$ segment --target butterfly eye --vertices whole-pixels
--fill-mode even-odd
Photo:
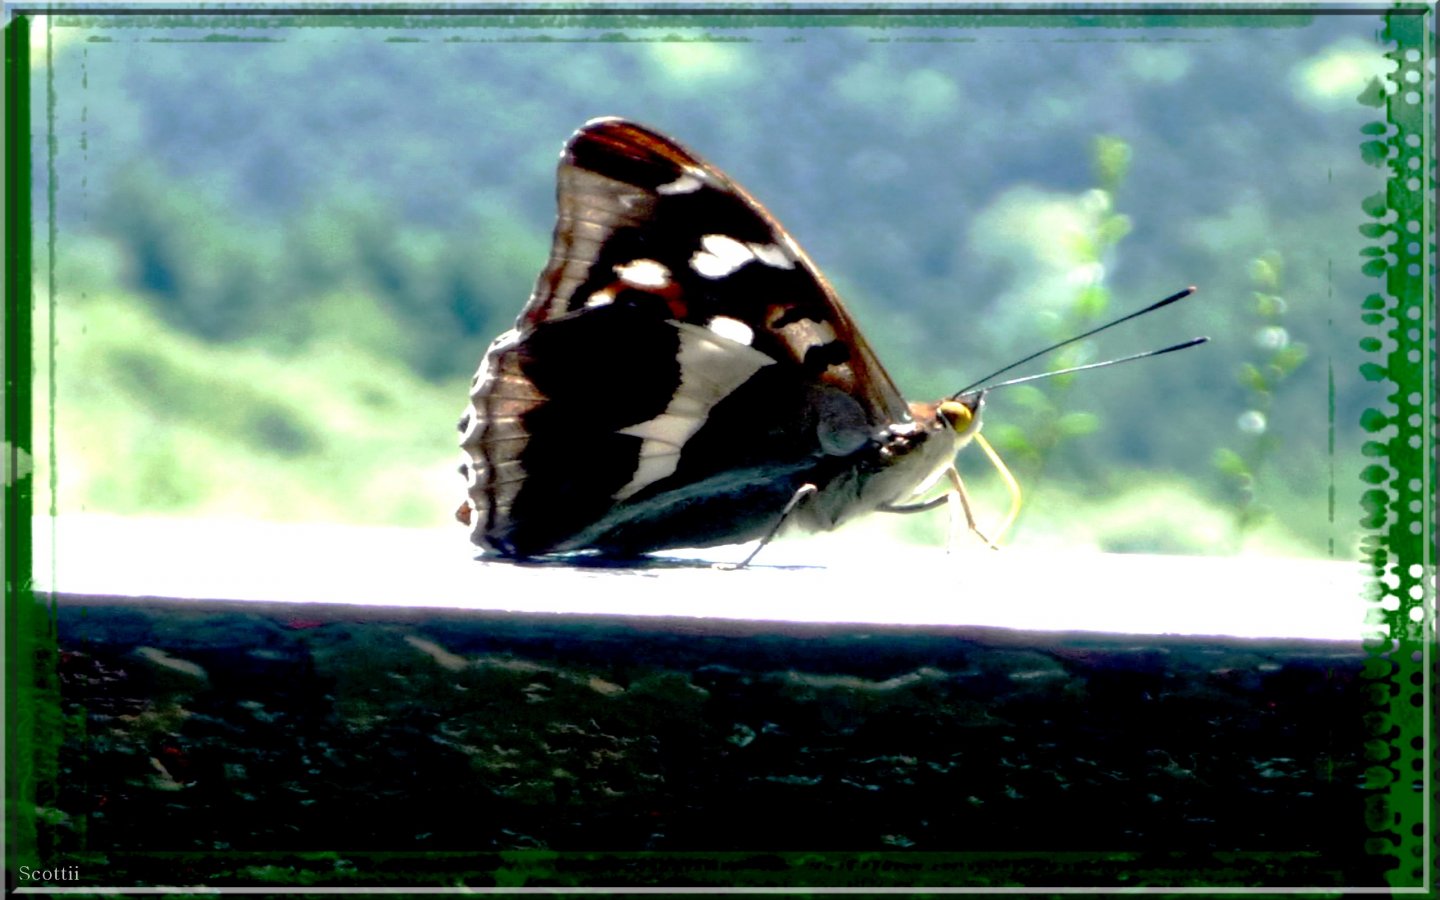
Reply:
[[[969,428],[975,418],[971,408],[958,400],[946,400],[939,405],[938,412],[957,433],[963,433]]]

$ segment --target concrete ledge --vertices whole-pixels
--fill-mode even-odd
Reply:
[[[643,569],[478,560],[462,529],[413,530],[247,522],[73,517],[35,522],[37,588],[64,594],[346,604],[544,613],[603,614],[759,621],[995,627],[1031,631],[1081,631],[1111,634],[1223,636],[1358,642],[1365,631],[1364,570],[1357,563],[1257,557],[1189,557],[987,550],[975,542],[952,556],[937,548],[909,548],[844,534],[770,546],[750,570],[718,572],[711,563],[744,559],[749,547],[729,547],[664,557]]]
[[[97,884],[574,885],[1076,885],[1383,886],[1382,873],[1365,851],[1366,656],[1358,641],[1001,628],[980,624],[775,621],[622,611],[544,612],[503,609],[542,587],[583,606],[678,593],[683,605],[707,590],[739,604],[763,602],[775,584],[820,603],[846,579],[838,569],[774,569],[735,573],[688,567],[623,571],[462,563],[474,600],[446,605],[423,574],[394,576],[359,605],[342,600],[353,579],[344,562],[282,528],[273,548],[210,539],[235,566],[262,570],[281,549],[316,568],[328,602],[58,593],[60,711],[65,725],[58,786],[45,834],[55,860],[72,860]],[[361,552],[352,559],[361,573],[425,567],[390,541],[383,564]],[[55,571],[67,583],[77,534],[60,530]],[[981,571],[931,554],[942,586]],[[849,580],[861,595],[884,582],[903,594],[917,579]],[[1020,606],[1048,601],[1022,593],[1007,598]],[[1329,579],[1293,590],[1335,592]],[[1173,576],[1149,600],[1164,605]],[[875,609],[905,607],[882,594]],[[334,545],[356,554],[355,535]]]

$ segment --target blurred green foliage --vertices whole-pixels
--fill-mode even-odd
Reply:
[[[1239,468],[1224,452],[1238,457],[1270,519],[1241,522],[1247,543],[1322,551],[1341,528],[1321,514],[1335,469],[1341,505],[1359,495],[1359,411],[1379,404],[1351,362],[1364,331],[1353,300],[1368,293],[1354,203],[1384,186],[1353,138],[1374,113],[1353,101],[1379,62],[1364,16],[1150,29],[1096,25],[1061,30],[996,18],[1004,27],[947,28],[888,20],[826,28],[797,18],[736,27],[727,20],[518,18],[505,27],[413,17],[303,26],[56,19],[45,77],[36,77],[36,218],[55,239],[36,251],[37,285],[54,285],[58,510],[420,524],[446,522],[462,494],[452,428],[488,340],[511,324],[545,259],[553,220],[553,164],[563,138],[593,115],[627,115],[670,133],[736,177],[784,221],[837,285],[891,373],[913,399],[933,399],[1084,325],[1198,283],[1198,297],[1048,360],[1052,366],[1138,351],[1207,332],[1213,343],[1185,354],[994,394],[985,424],[1028,488],[1027,535],[1120,549],[1229,550]],[[1271,328],[1261,297],[1280,297],[1251,264],[1273,248],[1285,263],[1287,345],[1256,350],[1256,328]],[[1325,366],[1298,366],[1299,346],[1334,363],[1338,441],[1332,458]],[[1249,408],[1265,412],[1270,445],[1245,445],[1231,425]],[[979,457],[961,462],[983,502],[1004,506]],[[932,538],[944,516],[885,523]]]
[[[402,362],[340,337],[277,354],[255,343],[215,344],[163,325],[146,304],[132,296],[99,294],[57,307],[56,348],[63,361],[56,369],[54,414],[60,449],[57,488],[59,510],[134,515],[179,515],[432,525],[451,496],[453,471],[437,469],[437,441],[428,428],[411,427],[415,421],[443,423],[456,414],[452,393],[420,377]],[[49,480],[48,462],[42,455],[37,476],[42,484]]]
[[[1273,251],[1256,258],[1251,265],[1251,276],[1255,286],[1252,311],[1254,360],[1240,365],[1236,378],[1249,397],[1249,404],[1236,418],[1235,427],[1238,449],[1223,444],[1215,451],[1214,466],[1227,481],[1235,513],[1234,542],[1238,545],[1246,534],[1272,515],[1272,510],[1257,500],[1257,484],[1264,464],[1283,448],[1283,437],[1272,432],[1268,424],[1280,387],[1306,359],[1308,352],[1304,344],[1294,343],[1284,325],[1287,303],[1281,292],[1283,285],[1283,259]]]
[[[1092,141],[1092,159],[1097,185],[1081,197],[1076,228],[1059,235],[1069,254],[1070,269],[1083,283],[1074,288],[1069,304],[1046,322],[1046,338],[1053,343],[1068,339],[1099,325],[1111,306],[1112,295],[1105,283],[1106,267],[1119,243],[1132,230],[1130,218],[1114,210],[1114,198],[1122,184],[1132,152],[1125,140],[1103,134]],[[1016,462],[1016,474],[1032,489],[1038,487],[1047,462],[1066,440],[1092,434],[1101,427],[1102,417],[1079,407],[1074,390],[1079,373],[1058,375],[1037,382],[1002,389],[1022,414],[992,430],[995,446]],[[1052,371],[1085,364],[1090,346],[1082,342],[1061,348],[1049,357],[1048,365]]]

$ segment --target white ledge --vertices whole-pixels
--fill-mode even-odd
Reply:
[[[64,595],[301,603],[571,614],[680,617],[783,622],[995,627],[1020,630],[1338,641],[1358,644],[1365,634],[1367,575],[1359,563],[1258,557],[1193,557],[977,550],[948,555],[939,548],[890,547],[818,560],[826,541],[771,545],[753,568],[737,571],[665,562],[638,569],[478,560],[462,528],[435,530],[227,521],[70,516],[35,519],[35,589]],[[717,559],[741,559],[747,548],[733,547],[704,553]]]

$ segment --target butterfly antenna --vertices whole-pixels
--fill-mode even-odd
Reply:
[[[986,385],[984,390],[988,391],[995,388],[1023,383],[1085,370],[1101,368],[1178,351],[1208,342],[1209,338],[1204,336],[1159,349],[1108,360],[1031,375]]]
[[[1087,338],[1130,320],[1157,310],[1190,296],[1198,290],[1194,285],[1148,306],[1046,347],[997,370],[954,393],[950,398],[954,400],[973,391],[992,379],[1042,356],[1076,342]],[[1200,338],[1186,343],[1121,359],[1063,370],[1067,372],[1097,367],[1170,352],[1204,342],[1207,338]],[[1041,375],[1004,383],[1009,384],[1063,373],[1053,372]]]

